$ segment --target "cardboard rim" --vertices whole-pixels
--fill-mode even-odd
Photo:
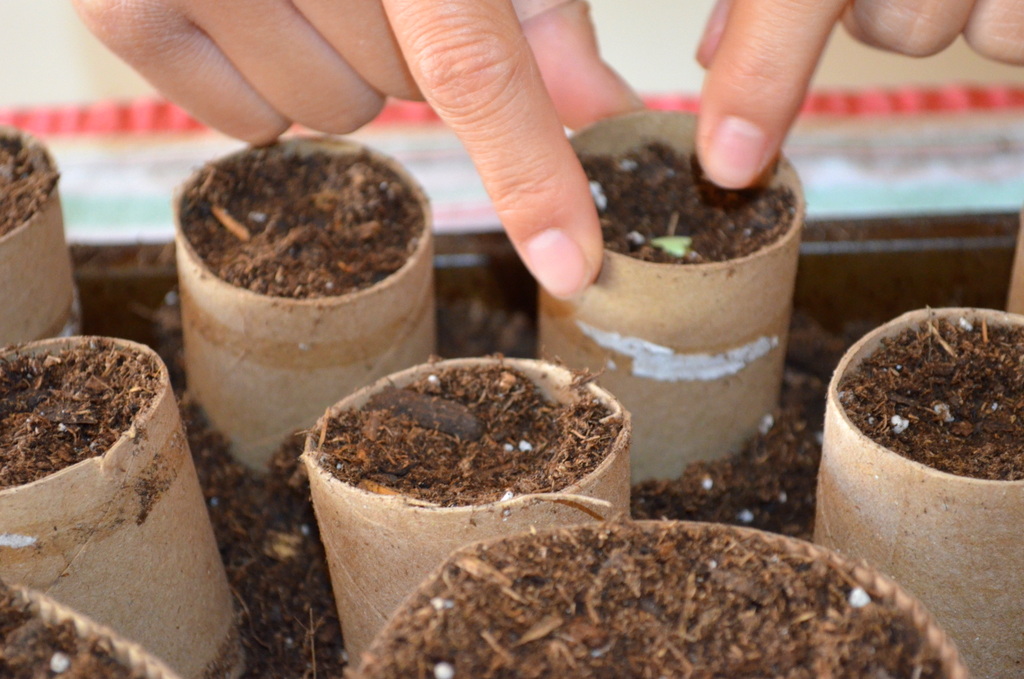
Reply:
[[[26,484],[0,489],[0,497],[36,488],[53,480],[76,472],[79,467],[98,462],[106,465],[126,454],[130,454],[135,432],[144,424],[152,420],[167,398],[173,398],[169,372],[163,361],[155,351],[147,346],[127,339],[96,336],[72,336],[51,338],[0,348],[0,364],[19,356],[57,353],[65,349],[100,340],[126,351],[147,356],[155,363],[158,379],[154,396],[135,416],[125,431],[101,454],[81,460]]]
[[[683,154],[695,151],[696,114],[683,112],[646,110],[601,120],[576,132],[569,141],[578,155],[609,152],[592,150],[594,146],[604,145],[606,138],[629,134],[635,140],[624,149],[632,149],[652,141],[664,142]],[[791,218],[789,227],[779,239],[745,256],[718,262],[683,264],[664,262],[648,262],[604,248],[605,265],[611,262],[618,267],[636,267],[662,271],[692,271],[694,275],[706,275],[710,272],[718,272],[769,256],[788,247],[801,236],[806,214],[806,201],[802,182],[789,160],[780,154],[777,167],[768,185],[773,188],[786,187],[793,191],[796,202],[796,209]],[[649,127],[657,128],[657,133],[651,135],[644,130]],[[673,134],[666,134],[670,129]]]
[[[47,624],[58,624],[71,621],[79,637],[94,637],[108,640],[111,645],[113,658],[134,672],[142,674],[149,679],[180,679],[179,675],[136,643],[126,640],[111,629],[37,591],[19,586],[11,586],[16,602],[26,604],[29,610]]]
[[[1018,231],[1007,300],[1006,308],[1009,313],[1024,314],[1024,208],[1021,208]]]
[[[840,425],[852,433],[858,446],[863,452],[885,458],[887,464],[904,467],[948,484],[995,488],[1024,487],[1024,480],[1008,480],[982,479],[954,474],[936,469],[901,455],[867,436],[853,423],[839,399],[839,385],[848,373],[874,352],[882,340],[897,335],[907,329],[919,326],[930,319],[956,319],[963,317],[969,320],[986,320],[990,325],[1005,326],[1024,326],[1024,316],[1001,311],[966,307],[949,307],[934,309],[923,309],[907,312],[871,331],[848,349],[838,364],[829,383],[826,397],[827,407],[834,412]]]
[[[612,414],[622,417],[622,426],[618,434],[608,447],[608,453],[598,466],[568,486],[549,493],[518,495],[510,499],[478,504],[445,507],[413,498],[402,494],[388,495],[373,493],[341,480],[324,468],[319,459],[318,440],[320,431],[328,419],[343,411],[361,408],[371,395],[386,387],[407,385],[420,376],[440,369],[505,365],[518,369],[525,374],[551,398],[544,385],[538,384],[532,373],[546,371],[571,382],[572,371],[558,364],[536,359],[483,357],[452,359],[423,364],[387,376],[353,393],[329,408],[308,434],[302,456],[308,469],[313,471],[335,492],[359,499],[364,502],[393,510],[427,514],[432,513],[463,514],[469,517],[483,510],[513,508],[534,503],[555,495],[572,495],[589,482],[606,474],[623,452],[628,451],[631,432],[631,415],[611,393],[590,381],[585,388],[611,410]],[[577,497],[580,502],[585,502],[587,498]]]
[[[272,304],[276,306],[285,305],[291,308],[314,308],[319,309],[341,307],[355,300],[397,285],[432,246],[433,232],[433,216],[429,200],[421,185],[404,167],[393,158],[362,143],[342,137],[315,136],[311,137],[292,137],[280,140],[274,145],[257,149],[249,147],[215,159],[212,164],[248,155],[255,150],[311,155],[317,153],[332,155],[350,156],[365,153],[373,160],[386,166],[402,180],[415,198],[423,214],[423,229],[414,248],[401,268],[372,286],[338,295],[313,298],[296,298],[267,295],[236,286],[217,276],[195,250],[182,228],[181,205],[185,191],[193,185],[203,168],[198,169],[176,188],[172,200],[172,205],[175,228],[175,241],[188,260],[203,276],[202,284],[236,296],[245,303],[254,305]]]
[[[883,598],[896,610],[907,615],[920,633],[925,643],[936,651],[944,670],[944,679],[969,679],[969,673],[954,642],[938,624],[922,603],[903,589],[900,585],[865,562],[854,562],[833,551],[799,539],[746,527],[690,521],[660,521],[644,520],[611,524],[646,533],[674,530],[691,532],[696,535],[713,531],[741,539],[756,540],[781,554],[790,553],[824,562],[833,569],[847,575],[856,584],[874,592],[881,592]],[[586,524],[572,527],[551,529],[492,540],[480,541],[454,551],[445,562],[438,566],[392,615],[388,623],[375,638],[366,653],[369,658],[390,633],[398,617],[407,610],[422,589],[437,581],[447,566],[462,557],[475,554],[479,549],[514,541],[527,541],[539,536],[577,532],[581,530],[595,530],[601,524]]]
[[[5,125],[0,125],[0,138],[9,138],[18,139],[24,147],[39,151],[42,159],[47,163],[49,169],[59,174],[59,170],[55,160],[48,147],[39,139],[17,128]],[[44,212],[45,208],[59,196],[58,187],[56,183],[46,198],[36,211],[26,217],[23,222],[4,235],[0,236],[0,247],[4,246],[7,241],[11,240],[18,234],[22,233],[36,223],[39,216]]]

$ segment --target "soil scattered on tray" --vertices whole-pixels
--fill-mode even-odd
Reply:
[[[365,154],[341,157],[319,153],[301,155],[274,147],[251,150],[241,156],[226,159],[205,166],[184,194],[180,203],[183,231],[198,255],[219,278],[257,293],[287,298],[318,298],[336,296],[372,286],[399,270],[409,258],[424,230],[425,216],[411,191],[394,171]]]
[[[104,454],[130,427],[137,414],[152,402],[160,382],[160,368],[150,356],[122,349],[108,341],[97,338],[56,353],[36,355],[20,354],[15,350],[0,358],[0,489],[27,484],[86,459]]]
[[[375,395],[361,410],[337,413],[322,433],[320,464],[341,480],[373,492],[393,494],[397,492],[425,501],[445,506],[468,505],[497,501],[510,492],[515,495],[559,491],[584,477],[605,459],[623,421],[585,389],[587,378],[577,378],[574,402],[565,405],[549,401],[530,379],[510,366],[499,365],[480,368],[441,368],[401,389],[389,388]]]
[[[29,610],[29,605],[0,582],[0,677],[7,679],[37,679],[58,676],[64,679],[143,679],[146,675],[131,670],[115,659],[109,640],[100,638],[81,638],[71,622],[52,624],[46,623]]]
[[[935,318],[883,341],[880,347],[840,383],[840,402],[853,423],[874,441],[910,459],[951,474],[989,480],[1024,480],[1024,327],[993,326],[978,320],[965,318],[952,322]]]
[[[569,676],[580,679],[614,677],[688,677],[696,679],[756,677],[858,679],[869,677],[916,677],[920,679],[943,677],[941,662],[907,613],[900,612],[876,590],[857,586],[849,574],[810,556],[786,553],[754,536],[737,536],[726,531],[662,525],[643,532],[626,524],[589,524],[578,529],[476,547],[454,559],[395,616],[381,643],[369,651],[380,660],[368,660],[361,671],[363,679],[459,677],[492,678]]]
[[[26,146],[19,138],[9,137],[0,137],[0,238],[13,231],[39,210],[55,189],[59,176],[41,148]]]
[[[682,264],[726,261],[749,255],[780,239],[793,225],[797,202],[793,192],[787,187],[756,188],[739,191],[721,189],[705,178],[694,156],[680,154],[662,143],[650,143],[639,149],[619,156],[581,155],[581,162],[590,181],[607,249],[649,262]],[[682,237],[690,241],[672,240]]]

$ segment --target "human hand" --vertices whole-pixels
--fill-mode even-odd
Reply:
[[[697,138],[698,151],[704,170],[713,181],[726,188],[741,188],[753,184],[774,157],[797,114],[831,30],[840,17],[850,34],[866,44],[913,56],[927,56],[943,50],[962,34],[975,51],[997,61],[1024,64],[1024,2],[1013,0],[718,0],[709,20],[697,54],[698,60],[708,71],[704,84]]]
[[[348,133],[376,117],[386,96],[427,100],[459,137],[474,162],[512,242],[538,281],[555,296],[572,296],[592,282],[601,265],[602,245],[597,216],[586,178],[564,134],[563,126],[576,127],[642,106],[637,96],[600,58],[586,2],[579,0],[154,0],[74,0],[88,28],[162,92],[215,129],[256,144],[271,142],[294,122],[328,133]]]

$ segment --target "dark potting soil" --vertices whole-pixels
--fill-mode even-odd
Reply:
[[[10,233],[39,210],[55,189],[59,176],[41,148],[26,147],[19,138],[0,137],[0,237]]]
[[[80,637],[71,622],[52,624],[46,623],[30,611],[27,604],[19,601],[0,581],[0,677],[7,679],[46,679],[57,676],[63,679],[141,679],[146,675],[131,670],[114,658],[110,640]]]
[[[645,532],[625,524],[593,524],[577,529],[476,547],[449,562],[432,582],[395,616],[383,643],[370,649],[378,655],[363,665],[362,679],[460,677],[483,679],[565,676],[576,679],[638,677],[687,677],[698,679],[753,677],[859,679],[867,677],[942,677],[940,661],[908,614],[899,611],[877,591],[859,589],[849,575],[818,559],[780,551],[756,538],[693,526],[661,526]]]
[[[497,501],[509,492],[516,495],[561,491],[596,468],[607,457],[611,444],[621,429],[622,419],[585,390],[586,378],[578,375],[575,386],[576,400],[568,405],[549,401],[528,377],[506,364],[479,368],[441,368],[402,389],[390,388],[375,395],[361,410],[339,412],[321,433],[321,465],[343,481],[373,492],[405,495],[443,506],[470,505]]]
[[[130,427],[137,414],[151,403],[159,386],[159,367],[150,356],[122,349],[105,340],[97,338],[54,354],[39,355],[11,354],[0,359],[0,489],[29,483],[83,460],[104,454]]]
[[[873,440],[905,457],[952,474],[990,480],[1024,480],[1024,328],[994,326],[966,319],[957,322],[935,319],[883,341],[880,347],[840,383],[840,402],[853,423]]]
[[[639,149],[619,156],[582,155],[581,160],[595,197],[606,248],[644,261],[681,264],[725,261],[749,255],[780,239],[791,227],[796,208],[796,197],[787,187],[762,188],[739,191],[721,189],[706,179],[694,156],[684,156],[662,143],[651,143]],[[666,236],[684,236],[692,239],[688,253],[680,257],[655,246],[651,240]]]
[[[198,255],[219,278],[257,293],[288,298],[318,298],[335,296],[375,285],[403,267],[424,231],[425,216],[414,196],[395,172],[367,155],[340,157],[323,154],[301,155],[271,149],[252,149],[244,155],[207,165],[180,200],[182,229]]]

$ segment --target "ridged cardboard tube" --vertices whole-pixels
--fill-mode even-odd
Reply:
[[[593,521],[594,515],[608,517],[629,514],[629,458],[630,418],[612,395],[591,383],[585,389],[622,418],[622,427],[599,466],[573,484],[553,494],[522,495],[500,502],[443,508],[400,495],[375,494],[339,480],[321,465],[316,429],[310,435],[302,458],[309,475],[313,502],[324,545],[347,650],[353,663],[358,663],[360,654],[394,608],[454,549],[471,542],[545,527]],[[499,359],[455,359],[418,366],[387,377],[337,403],[324,417],[362,407],[373,394],[390,385],[401,387],[441,369],[482,367],[498,364]],[[504,359],[501,364],[519,370],[538,385],[547,398],[560,403],[573,402],[572,374],[564,368],[546,362],[523,359]]]
[[[815,541],[854,559],[864,559],[898,581],[924,603],[956,641],[973,676],[990,679],[1019,676],[1024,662],[1024,580],[1021,576],[1024,549],[1020,526],[1024,525],[1024,481],[995,481],[956,476],[905,458],[862,433],[849,418],[839,399],[839,383],[878,348],[883,340],[937,318],[957,322],[961,316],[978,327],[983,319],[991,327],[1024,325],[1024,317],[996,311],[972,309],[934,309],[909,312],[869,333],[852,347],[839,363],[828,389],[822,459],[818,481]]]
[[[1016,314],[1024,314],[1024,211],[1022,211],[1018,233],[1007,304],[1007,311]]]
[[[130,341],[81,337],[34,342],[0,353],[0,360],[11,360],[18,355],[52,355],[77,345],[104,342],[126,351],[147,354],[159,369],[160,384],[152,402],[137,414],[129,429],[102,455],[84,460],[30,483],[0,490],[0,580],[37,589],[142,645],[187,679],[234,677],[241,673],[241,654],[234,618],[233,602],[165,365],[151,349]]]
[[[179,679],[179,675],[136,643],[126,640],[108,627],[101,625],[72,609],[37,591],[22,587],[13,587],[14,603],[19,606],[25,606],[25,610],[35,616],[44,623],[54,625],[69,623],[73,625],[76,634],[83,639],[97,639],[113,659],[129,670],[148,679]]]
[[[968,674],[954,645],[923,605],[899,586],[867,564],[854,562],[810,543],[798,539],[742,527],[682,521],[641,521],[606,524],[589,524],[477,543],[454,552],[403,603],[368,649],[358,679],[380,679],[423,675],[420,669],[398,664],[396,651],[413,651],[419,662],[449,660],[459,677],[459,654],[446,651],[446,644],[453,634],[487,634],[486,621],[464,616],[457,626],[447,624],[446,617],[459,615],[458,610],[433,607],[432,602],[463,594],[464,580],[456,579],[455,568],[469,572],[462,564],[483,564],[478,570],[490,569],[510,583],[505,594],[528,606],[537,593],[529,591],[531,576],[541,573],[550,578],[559,578],[559,571],[551,562],[552,554],[586,564],[593,558],[592,544],[615,545],[598,553],[602,559],[609,553],[645,561],[660,553],[662,571],[674,572],[690,564],[677,557],[681,553],[714,559],[720,552],[699,553],[712,539],[727,540],[740,549],[758,549],[769,554],[825,564],[853,588],[860,586],[872,603],[896,611],[910,629],[917,632],[923,650],[938,662],[942,679],[968,679]],[[480,645],[484,651],[494,651],[494,665],[513,674],[516,660],[504,649],[521,647],[529,632],[552,620],[519,606],[513,625],[519,627],[520,642],[513,645],[502,635],[491,635],[491,643]],[[687,591],[666,592],[666,583],[637,578],[636,599],[687,599]],[[702,614],[717,613],[712,624],[729,629],[728,617],[708,607],[720,605],[716,597],[689,600],[693,620],[703,620]],[[764,586],[759,573],[734,567],[721,572],[739,590],[748,582],[754,592]],[[562,578],[560,584],[565,596],[584,601],[595,586],[594,580]],[[679,632],[672,643],[679,654],[686,654],[688,644],[700,643]],[[814,637],[826,652],[835,652],[835,641],[824,631]],[[724,667],[703,666],[701,676],[723,676]],[[615,609],[602,602],[601,617],[615,615]],[[556,630],[571,630],[571,611]],[[677,549],[651,550],[650,545],[673,544]],[[429,624],[432,638],[426,640],[421,630]],[[772,668],[764,667],[761,676],[775,676]],[[788,625],[777,633],[781,639],[789,633]],[[617,648],[613,638],[601,647]],[[756,668],[749,668],[743,676],[754,676]],[[563,651],[572,654],[583,642],[575,641],[576,648]],[[604,631],[600,621],[590,621],[596,628]],[[751,606],[746,613],[753,614],[761,607]],[[646,639],[633,637],[634,647]],[[764,625],[779,624],[765,617]],[[576,661],[586,667],[587,657]],[[799,595],[786,605],[799,603]],[[813,676],[826,676],[811,668]],[[648,546],[645,552],[638,549],[640,544]]]
[[[790,229],[777,241],[748,256],[722,262],[695,264],[651,263],[606,250],[598,282],[573,301],[562,301],[540,292],[539,343],[542,356],[561,360],[571,367],[601,372],[598,382],[609,389],[634,414],[633,481],[678,477],[690,462],[726,456],[756,432],[759,421],[776,406],[779,395],[804,212],[802,184],[789,162],[781,160],[770,185],[790,187],[797,202]],[[578,133],[571,141],[578,154],[619,155],[659,140],[684,155],[694,151],[695,118],[687,113],[645,112],[604,120]]]
[[[428,201],[418,184],[394,161],[357,143],[341,139],[290,139],[271,147],[276,154],[366,155],[398,174],[419,204],[424,218],[423,230],[410,257],[401,269],[372,287],[330,298],[292,299],[255,293],[228,283],[214,275],[185,238],[180,221],[180,203],[185,190],[197,180],[195,174],[175,198],[177,261],[182,315],[185,365],[189,389],[205,410],[213,425],[231,439],[236,457],[250,468],[265,470],[266,461],[290,432],[311,426],[330,404],[382,376],[424,361],[433,353],[435,344],[432,225]]]
[[[61,205],[57,185],[39,208],[20,225],[0,238],[0,346],[62,335],[74,334],[79,330],[73,308],[75,295],[70,256],[64,235]],[[34,166],[41,172],[56,171],[56,164],[47,150],[39,141],[13,128],[0,126],[0,138],[17,139],[29,152]]]

